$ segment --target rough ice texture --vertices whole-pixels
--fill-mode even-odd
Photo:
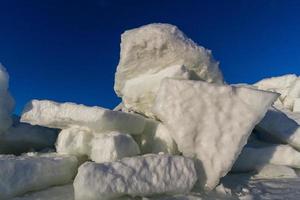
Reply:
[[[66,154],[74,155],[78,157],[83,157],[81,156],[89,157],[92,161],[99,162],[108,162],[117,160],[126,157],[134,156],[140,154],[139,148],[137,144],[130,135],[117,132],[96,133],[85,127],[72,126],[74,127],[62,130],[59,135],[56,146],[57,152],[61,153]]]
[[[193,160],[181,156],[159,155],[153,155],[149,154],[144,156],[126,158],[116,162],[99,164],[88,162],[82,165],[79,170],[74,182],[75,200],[87,200],[114,199],[123,195],[138,196],[148,196],[162,194],[184,194],[189,192],[193,187],[197,179],[196,173]]]
[[[275,108],[270,108],[261,122],[257,125],[256,129],[260,131],[262,134],[266,134],[267,136],[265,137],[270,137],[278,140],[282,142],[283,143],[287,143],[299,150],[300,150],[300,125],[295,121],[279,110]]]
[[[197,158],[196,168],[198,173],[199,186],[207,190],[212,190],[218,183],[220,178],[226,175],[241,151],[254,127],[264,116],[268,108],[275,100],[279,94],[247,88],[213,84],[201,81],[193,81],[166,79],[162,83],[156,101],[154,108],[154,112],[170,130],[179,150],[186,156]]]
[[[296,98],[298,99],[295,99],[294,107],[293,108],[293,112],[300,112],[300,98]]]
[[[98,107],[90,107],[73,103],[57,103],[52,101],[44,100],[41,101],[37,100],[33,100],[25,107],[20,121],[29,123],[33,125],[39,125],[48,127],[53,128],[57,128],[64,129],[74,125],[83,126],[87,127],[97,132],[110,131],[119,131],[128,133],[133,134],[140,134],[144,129],[145,124],[145,120],[141,116],[134,114],[127,113],[116,111],[112,111],[104,108]]]
[[[257,170],[256,171],[257,174],[255,174],[254,178],[262,179],[266,179],[283,178],[296,178],[298,177],[295,171],[291,168],[286,166],[278,165],[266,164],[268,165],[259,166]]]
[[[49,188],[41,191],[29,193],[21,197],[17,197],[10,200],[74,200],[74,192],[72,183],[67,185],[59,186]]]
[[[115,161],[116,160],[126,157],[136,156],[136,155],[140,154],[140,150],[138,145],[130,135],[117,132],[109,132],[111,133],[103,134],[99,134],[94,137],[91,143],[91,147],[92,147],[90,156],[91,160],[92,160],[98,163]]]
[[[62,130],[59,134],[56,144],[56,149],[58,153],[68,154],[78,156],[78,157],[83,156],[89,156],[91,151],[91,147],[90,144],[93,137],[92,131],[86,127],[72,126],[72,127]]]
[[[160,152],[172,154],[177,154],[179,153],[175,142],[172,137],[170,132],[166,126],[159,122],[154,120],[147,120],[147,123],[144,131],[143,134],[139,135],[136,139],[140,145],[141,151],[143,154],[150,153],[160,153]]]
[[[210,51],[198,45],[188,38],[175,26],[168,24],[150,24],[135,29],[129,30],[122,34],[120,59],[115,76],[115,90],[118,96],[123,97],[124,106],[147,115],[152,115],[150,108],[160,81],[165,77],[173,77],[186,78],[187,72],[192,76],[188,78],[205,80],[209,82],[215,82],[222,83],[223,79],[221,71],[219,70],[218,63],[213,58]]]
[[[300,152],[297,151],[293,148],[288,145],[271,145],[273,146],[269,146],[260,148],[252,148],[248,147],[244,148],[242,152],[232,168],[232,171],[237,172],[243,172],[252,171],[256,169],[260,166],[262,166],[268,164],[281,165],[288,166],[294,168],[300,168]]]
[[[37,126],[33,126],[29,124],[19,122],[19,118],[15,117],[14,123],[4,134],[0,135],[0,154],[19,154],[30,151],[39,151],[45,149],[54,149],[54,145],[58,134],[58,130]]]
[[[0,64],[0,134],[6,131],[12,124],[12,113],[14,108],[14,104],[15,104],[14,100],[10,94],[8,90],[9,82],[9,76],[5,68]]]
[[[45,155],[36,155],[30,156],[26,155],[18,157],[10,155],[0,155],[0,199],[4,200],[32,191],[43,189],[52,186],[65,184],[71,182],[76,173],[77,169],[78,162],[76,157],[68,156],[63,156],[55,154],[47,154]]]
[[[294,104],[296,99],[300,97],[300,78],[298,77],[294,74],[287,74],[289,75],[278,76],[280,77],[267,78],[260,81],[254,84],[256,86],[260,89],[265,90],[273,91],[277,92],[281,94],[275,105],[283,106],[288,109],[292,111],[293,111]]]

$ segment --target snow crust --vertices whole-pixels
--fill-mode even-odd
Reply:
[[[299,152],[293,148],[288,145],[270,145],[272,146],[268,146],[259,148],[254,148],[248,147],[244,148],[242,152],[234,164],[232,171],[237,172],[242,172],[253,171],[261,166],[263,166],[267,164],[282,165],[287,166],[294,168],[300,168],[300,152]]]
[[[0,134],[5,132],[12,124],[12,113],[14,108],[14,104],[15,104],[14,100],[10,94],[8,90],[9,84],[9,76],[6,70],[2,64],[0,62]]]
[[[300,112],[300,98],[296,98],[294,103],[293,112]]]
[[[261,91],[248,88],[213,84],[201,81],[191,81],[166,79],[162,82],[153,111],[171,131],[172,135],[178,146],[179,151],[185,156],[197,158],[197,162],[196,167],[200,186],[207,190],[212,190],[218,183],[220,178],[226,175],[241,151],[255,125],[262,119],[270,105],[275,101],[278,96],[276,93]]]
[[[140,154],[140,150],[138,145],[130,135],[117,132],[109,132],[111,133],[103,134],[99,134],[94,137],[91,143],[92,148],[91,150],[90,159],[98,163],[114,161],[125,157],[136,156]]]
[[[74,125],[83,126],[87,127],[97,132],[110,131],[120,131],[132,134],[139,134],[143,132],[145,124],[145,120],[141,116],[134,114],[121,112],[117,111],[113,111],[103,108],[95,106],[94,107],[90,107],[73,103],[59,103],[51,101],[45,100],[40,101],[38,100],[33,100],[27,104],[22,114],[21,121],[29,123],[33,125],[37,125],[46,126],[46,127],[63,129],[68,128]]]
[[[284,178],[296,178],[298,177],[295,171],[291,168],[286,166],[278,165],[266,164],[268,165],[264,165],[257,168],[257,174],[255,174],[254,178],[261,179],[267,179]]]
[[[115,76],[115,90],[118,96],[122,97],[125,107],[129,108],[137,112],[143,113],[148,116],[153,116],[150,109],[157,89],[161,80],[166,77],[188,78],[213,82],[222,83],[223,79],[221,71],[219,70],[218,63],[213,58],[210,51],[198,45],[188,38],[175,26],[168,24],[151,24],[127,31],[122,34],[120,59]],[[187,70],[192,76],[187,77]]]
[[[263,134],[267,134],[266,138],[273,138],[280,141],[284,143],[287,143],[293,147],[299,150],[300,150],[300,125],[295,121],[287,116],[286,114],[275,108],[270,108],[261,122],[257,125],[256,129],[257,129]]]
[[[141,149],[142,154],[151,153],[159,153],[161,152],[171,154],[179,154],[178,150],[177,145],[174,140],[173,141],[172,135],[167,127],[161,123],[157,121],[153,120],[147,120],[147,123],[144,132],[140,136],[136,137],[135,137],[139,144]]]
[[[196,173],[193,160],[181,156],[159,155],[149,155],[127,158],[121,160],[116,162],[99,164],[88,162],[80,166],[79,170],[74,182],[75,200],[88,200],[113,199],[124,195],[135,196],[148,196],[162,194],[184,194],[189,192],[193,187],[197,179]]]
[[[126,157],[135,156],[141,153],[138,145],[130,135],[118,132],[96,133],[85,127],[72,126],[72,127],[61,131],[57,140],[56,148],[58,153],[74,155],[80,158],[84,157],[88,157],[93,161],[101,163],[102,162],[108,162],[117,160]]]
[[[73,178],[76,174],[78,162],[76,157],[68,156],[64,156],[55,154],[37,155],[39,156],[33,154],[32,156],[26,155],[17,157],[12,155],[0,155],[0,199],[5,200],[28,192],[43,189],[55,185],[60,185],[70,183]]]
[[[259,88],[259,89],[273,91],[277,92],[281,94],[275,105],[283,106],[291,111],[293,111],[294,104],[296,99],[300,97],[300,77],[298,77],[294,74],[288,74],[282,76],[263,79],[255,84],[253,84]]]

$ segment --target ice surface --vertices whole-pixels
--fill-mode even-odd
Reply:
[[[129,30],[122,34],[120,59],[115,76],[115,92],[121,97],[125,96],[125,107],[129,107],[139,112],[143,112],[148,113],[150,106],[153,96],[152,92],[155,92],[157,86],[162,78],[167,76],[184,77],[184,70],[182,71],[181,66],[185,66],[192,74],[194,79],[201,79],[210,82],[215,82],[222,83],[223,79],[221,71],[219,70],[218,63],[213,58],[210,51],[198,45],[188,38],[175,26],[168,24],[150,24],[135,29]],[[130,88],[135,88],[135,92]]]
[[[294,168],[300,168],[300,152],[297,151],[293,148],[288,145],[273,145],[271,146],[264,147],[260,148],[257,148],[245,147],[240,155],[234,164],[232,171],[237,172],[242,172],[253,171],[259,167],[268,164],[281,165],[288,166]]]
[[[0,134],[5,132],[12,124],[12,113],[14,108],[14,104],[15,104],[14,100],[10,94],[8,90],[9,82],[9,76],[6,70],[0,62]]]
[[[70,156],[65,156],[54,154],[48,154],[44,155],[34,155],[30,156],[26,155],[17,157],[10,155],[0,155],[0,199],[3,200],[23,194],[27,192],[43,189],[52,186],[56,185],[60,185],[69,183],[76,174],[78,162],[76,157]]]
[[[99,164],[88,162],[80,166],[79,170],[74,182],[75,200],[88,200],[113,199],[124,195],[137,196],[148,196],[162,194],[184,194],[189,192],[193,187],[197,179],[196,173],[193,160],[181,156],[159,155],[150,155],[126,158],[116,162]]]
[[[91,143],[91,152],[90,156],[91,160],[92,160],[98,163],[115,161],[116,160],[126,157],[135,156],[141,153],[138,145],[130,135],[117,132],[109,132],[111,133],[103,134],[96,134]]]
[[[154,108],[154,112],[170,130],[179,150],[186,156],[198,158],[196,167],[200,186],[208,190],[212,190],[223,176],[228,172],[245,144],[253,128],[264,116],[268,108],[275,100],[279,94],[247,88],[213,84],[201,81],[192,81],[165,79],[162,83],[156,101]]]
[[[58,130],[37,126],[33,126],[29,124],[19,122],[19,118],[16,118],[13,124],[4,134],[0,135],[0,154],[19,154],[30,151],[39,151],[48,148],[53,148],[58,134]]]
[[[300,150],[300,125],[295,121],[290,118],[285,114],[279,110],[274,108],[270,108],[263,119],[256,127],[256,129],[260,131],[262,134],[266,134],[266,138],[271,137],[269,138],[274,138],[284,143],[287,143],[299,150]]]
[[[58,186],[49,188],[41,191],[29,193],[21,197],[17,197],[10,200],[74,200],[74,194],[73,185],[71,184],[68,185]]]
[[[295,101],[293,109],[293,112],[300,112],[300,98],[296,98]]]
[[[64,129],[74,125],[83,126],[87,127],[97,132],[110,131],[119,131],[128,133],[133,134],[139,134],[143,132],[145,124],[144,118],[138,115],[116,111],[112,111],[104,108],[98,107],[89,107],[72,103],[57,103],[52,101],[44,100],[41,101],[37,100],[33,100],[25,107],[20,121],[29,123],[33,125],[39,125],[48,127],[53,128],[57,128]]]
[[[276,105],[281,105],[288,109],[292,111],[294,106],[295,100],[295,99],[300,98],[300,78],[298,77],[294,74],[287,74],[289,75],[278,76],[280,77],[267,78],[260,81],[255,84],[258,88],[264,90],[275,91],[281,94],[280,97],[276,103]]]
[[[266,164],[268,165],[259,166],[256,171],[257,171],[257,174],[255,174],[254,178],[262,179],[266,179],[283,178],[296,178],[298,177],[295,171],[291,168],[286,166],[278,165]]]
[[[135,78],[126,81],[122,92],[123,96],[122,97],[124,106],[129,110],[133,110],[137,112],[141,113],[147,116],[154,117],[153,113],[151,111],[156,95],[159,89],[160,84],[163,79],[167,77],[171,77],[181,79],[192,79],[192,74],[185,67],[180,65],[171,66],[153,74],[142,74]]]
[[[89,156],[91,152],[91,148],[90,144],[93,137],[93,134],[91,130],[85,127],[73,126],[72,127],[65,129],[60,132],[57,140],[56,145],[57,152],[67,154],[74,155],[79,157],[84,156]]]
[[[177,146],[175,142],[172,137],[170,132],[166,126],[159,122],[154,120],[147,120],[147,123],[144,131],[143,134],[139,135],[136,139],[139,143],[141,150],[143,154],[150,153],[160,153],[160,152],[172,154],[178,154],[178,151]]]

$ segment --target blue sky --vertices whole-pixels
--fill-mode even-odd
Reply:
[[[197,43],[211,50],[216,60],[220,61],[220,65],[227,83],[252,83],[262,78],[290,73],[300,74],[300,1],[295,0],[205,0],[153,0],[149,1],[141,0],[38,0],[0,0],[0,62],[5,65],[11,76],[10,89],[17,102],[16,113],[20,112],[26,102],[33,98],[42,99],[50,99],[58,101],[71,101],[88,105],[97,105],[112,108],[120,101],[116,96],[113,90],[114,76],[119,57],[120,35],[124,30],[155,22],[170,23],[176,25]]]

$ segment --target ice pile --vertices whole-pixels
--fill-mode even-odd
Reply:
[[[210,51],[198,45],[188,38],[175,26],[167,24],[152,24],[124,32],[122,36],[120,60],[116,70],[114,90],[123,101],[113,111],[99,106],[92,107],[73,103],[62,103],[46,100],[32,100],[25,107],[20,120],[16,118],[12,126],[11,109],[4,102],[13,102],[7,91],[8,85],[8,75],[1,66],[0,115],[1,128],[0,145],[1,153],[13,153],[17,155],[30,151],[40,151],[18,156],[0,155],[0,199],[13,198],[23,200],[33,199],[55,200],[59,199],[78,200],[104,200],[115,199],[119,200],[132,199],[138,200],[195,199],[239,199],[241,192],[230,186],[227,181],[231,176],[244,177],[241,173],[249,172],[257,174],[251,179],[266,178],[297,178],[295,167],[300,169],[300,113],[296,114],[300,107],[299,77],[291,75],[263,80],[253,85],[229,85],[225,83],[217,61],[215,61]],[[249,196],[252,192],[244,193]]]

